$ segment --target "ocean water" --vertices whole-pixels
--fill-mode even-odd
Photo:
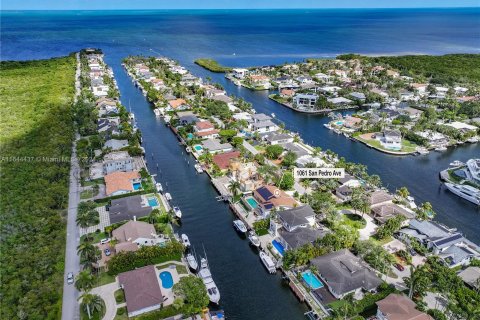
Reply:
[[[183,223],[179,228],[179,233],[186,233],[199,253],[205,245],[214,278],[222,294],[221,305],[230,319],[302,319],[305,306],[299,303],[279,276],[268,275],[255,252],[249,246],[247,240],[239,238],[232,226],[233,215],[224,203],[215,201],[216,192],[205,175],[197,175],[193,166],[193,159],[186,155],[170,131],[161,120],[155,118],[149,105],[121,67],[121,60],[129,55],[164,55],[176,59],[195,74],[204,77],[210,76],[225,87],[228,93],[240,96],[252,103],[257,112],[273,113],[291,130],[299,132],[307,143],[335,151],[349,160],[367,164],[370,172],[379,174],[387,187],[393,190],[403,185],[407,186],[418,202],[431,201],[438,214],[437,220],[457,228],[474,241],[480,243],[480,213],[478,208],[446,191],[438,179],[438,172],[454,160],[466,160],[472,157],[480,157],[480,145],[466,145],[440,153],[419,157],[395,157],[380,153],[330,132],[323,127],[328,118],[296,113],[269,100],[265,92],[253,92],[226,81],[222,74],[213,74],[192,63],[196,58],[211,57],[227,65],[236,66],[266,65],[300,60],[310,57],[331,57],[340,53],[353,52],[365,54],[411,54],[480,53],[480,8],[456,9],[280,10],[129,11],[1,12],[1,60],[28,60],[60,56],[87,47],[98,47],[104,50],[106,62],[113,67],[120,89],[122,102],[134,112],[143,135],[149,169],[172,195],[174,204],[180,206],[183,214]]]

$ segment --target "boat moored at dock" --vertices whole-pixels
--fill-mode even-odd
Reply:
[[[458,196],[471,202],[477,205],[480,205],[480,190],[469,185],[467,185],[455,184],[446,182],[445,185],[449,191],[450,191]]]
[[[198,263],[195,257],[192,253],[188,253],[186,257],[187,263],[189,267],[192,271],[197,272],[198,270]]]
[[[187,248],[188,248],[192,245],[191,244],[187,235],[185,234],[181,234],[181,237],[183,245]]]
[[[172,199],[172,197],[170,193],[165,193],[165,198],[169,201],[173,200]]]
[[[233,223],[234,226],[237,231],[241,233],[246,233],[247,231],[247,229],[243,221],[239,220],[234,220]]]
[[[173,207],[173,211],[175,215],[178,219],[181,219],[182,215],[182,213],[179,207]]]
[[[155,184],[157,192],[163,192],[163,185],[162,187],[161,183],[158,182]]]
[[[258,248],[260,247],[260,241],[258,237],[254,231],[250,231],[248,234],[248,239],[251,245]]]
[[[269,255],[262,251],[261,251],[259,255],[262,262],[266,268],[268,272],[272,274],[276,272],[276,269],[275,264],[272,259]]]
[[[212,303],[218,304],[220,299],[220,293],[213,279],[209,268],[207,259],[205,258],[201,258],[200,269],[199,273],[198,271],[198,276],[201,278],[205,285],[207,290],[207,294],[209,298]]]

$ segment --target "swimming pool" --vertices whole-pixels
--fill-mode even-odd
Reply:
[[[204,148],[200,145],[195,145],[194,148],[196,151],[202,151],[203,149]]]
[[[279,253],[283,256],[284,256],[285,250],[282,244],[279,242],[275,240],[274,241],[273,239],[272,244]]]
[[[311,270],[308,270],[302,273],[302,275],[303,280],[304,280],[310,288],[314,290],[317,289],[321,288],[324,286],[322,282],[313,274]]]
[[[147,198],[149,206],[154,207],[158,206],[159,204],[158,205],[158,200],[156,198],[152,197],[151,198]]]
[[[334,123],[338,126],[342,126],[344,122],[342,121],[337,121]]]
[[[187,135],[187,139],[193,139],[193,137],[194,137],[192,133],[188,133]]]
[[[162,287],[166,289],[169,289],[173,287],[173,278],[170,272],[166,271],[164,271],[159,274],[159,278],[160,278],[162,283]]]
[[[138,190],[141,189],[141,183],[133,183],[133,188],[134,190]]]
[[[253,197],[249,197],[245,199],[248,205],[249,205],[251,209],[253,209],[257,208],[258,204],[258,203]]]

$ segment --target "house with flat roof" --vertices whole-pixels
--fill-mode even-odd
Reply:
[[[131,192],[138,190],[141,186],[141,177],[138,171],[123,172],[117,171],[118,172],[113,172],[104,176],[105,186],[106,192],[106,196],[114,196]]]
[[[280,128],[274,123],[273,122],[271,117],[266,115],[262,113],[258,113],[260,114],[255,114],[251,115],[250,120],[246,120],[249,122],[249,129],[255,132],[261,133],[274,132],[279,130]]]
[[[116,199],[111,200],[111,204],[107,206],[107,210],[109,213],[110,221],[112,224],[128,220],[134,220],[138,218],[144,217],[149,215],[152,210],[152,208],[149,204],[145,196],[139,195],[134,195],[127,197]]]
[[[288,142],[286,143],[281,143],[278,145],[282,146],[285,151],[290,151],[296,154],[298,158],[299,158],[303,156],[311,154],[305,149],[298,144],[293,142]]]
[[[302,93],[294,96],[293,100],[294,102],[294,106],[298,108],[314,109],[317,101],[318,99],[318,95],[314,94],[306,94]]]
[[[272,209],[276,209],[278,211],[284,209],[289,209],[294,208],[297,204],[296,200],[292,197],[281,190],[275,186],[269,185],[265,185],[261,187],[254,190],[253,196],[258,203],[256,210],[257,214],[263,217],[268,217]]]
[[[341,299],[352,292],[356,297],[364,291],[374,292],[382,282],[375,272],[369,268],[367,264],[360,258],[356,256],[346,249],[342,249],[310,260],[310,264],[315,266],[322,281],[328,288],[331,293],[336,299]]]
[[[239,79],[243,79],[249,74],[249,70],[248,69],[240,68],[236,68],[232,69],[232,74],[235,78]]]
[[[335,98],[331,98],[327,99],[327,101],[333,104],[338,106],[339,105],[345,105],[352,104],[353,102],[352,100],[342,97],[333,97]]]
[[[377,306],[377,311],[376,316],[378,320],[433,320],[433,318],[427,314],[416,309],[416,303],[414,302],[406,296],[401,294],[396,294],[392,293],[383,299],[376,302]]]
[[[117,276],[120,287],[124,291],[128,316],[129,317],[134,317],[144,313],[159,309],[160,309],[163,301],[163,295],[161,291],[157,274],[154,266],[152,265],[142,267],[134,270],[121,273]]]
[[[469,267],[459,272],[458,275],[467,285],[473,289],[480,289],[480,267]]]
[[[118,151],[116,152],[112,152],[105,155],[102,163],[103,171],[104,175],[110,174],[110,173],[118,171],[127,172],[134,170],[134,159],[125,151]]]
[[[400,131],[396,130],[384,130],[384,131],[378,134],[376,134],[376,138],[380,143],[382,147],[389,150],[398,151],[402,149],[402,137]]]
[[[284,133],[270,133],[265,136],[264,137],[264,138],[269,144],[274,145],[284,143],[291,143],[294,141],[294,137],[292,135]]]
[[[111,150],[116,151],[128,146],[129,145],[128,140],[109,139],[109,140],[106,141],[104,145],[104,148],[110,148]]]
[[[180,125],[186,126],[185,125],[197,123],[196,122],[200,120],[197,117],[193,112],[189,111],[180,111],[176,113],[179,120]]]

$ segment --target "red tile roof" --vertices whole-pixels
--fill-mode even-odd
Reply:
[[[232,151],[226,153],[214,155],[213,158],[213,162],[219,166],[219,168],[223,170],[228,168],[230,164],[231,159],[237,158],[241,155],[239,151]]]
[[[213,124],[208,121],[199,121],[195,123],[195,127],[199,130],[214,129],[214,128]]]

